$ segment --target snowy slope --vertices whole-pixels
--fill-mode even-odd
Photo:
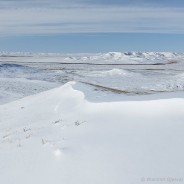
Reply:
[[[0,106],[0,183],[7,184],[17,183],[20,184],[38,184],[42,183],[47,184],[108,184],[120,184],[124,183],[128,184],[141,183],[148,178],[174,178],[182,180],[184,165],[183,157],[184,153],[183,143],[184,139],[184,99],[180,98],[175,98],[158,100],[126,101],[102,103],[93,103],[86,100],[84,94],[80,91],[73,89],[74,82],[69,82],[63,86],[13,102]]]
[[[0,62],[0,104],[3,104],[9,102],[34,94],[50,89],[54,88],[62,84],[62,80],[60,80],[61,82],[56,81],[56,79],[60,79],[62,76],[62,72],[58,75],[54,73],[36,68],[26,66],[16,63],[15,64],[6,62],[2,62],[1,64]]]

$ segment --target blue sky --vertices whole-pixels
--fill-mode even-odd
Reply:
[[[0,51],[20,51],[43,52],[97,52],[120,51],[176,51],[180,52],[184,51],[184,0],[178,0],[173,1],[169,0],[31,0],[0,0]]]

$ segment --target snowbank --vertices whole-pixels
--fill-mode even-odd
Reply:
[[[95,184],[119,184],[142,183],[144,178],[180,178],[183,176],[184,162],[183,158],[184,152],[183,144],[184,136],[184,99],[179,98],[144,101],[127,101],[103,103],[91,103],[86,100],[84,94],[80,91],[73,89],[74,82],[70,82],[61,87],[35,95],[4,105],[0,105],[0,183],[7,184],[17,183],[22,184],[42,183],[47,184],[53,183],[56,184],[84,184],[88,183]]]

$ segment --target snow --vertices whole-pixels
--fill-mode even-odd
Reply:
[[[183,61],[184,55],[184,53],[168,52],[119,52],[97,53],[88,53],[70,54],[48,53],[23,53],[19,52],[15,53],[11,52],[0,52],[0,56],[4,61],[8,61],[11,56],[11,61],[26,61],[24,60],[31,62],[54,62],[58,63],[62,62],[69,63],[101,63],[105,62],[110,63],[122,63],[126,64],[130,63],[135,64],[140,63],[144,64],[151,63],[167,63],[175,61]]]
[[[4,104],[21,98],[60,86],[70,81],[77,81],[83,89],[83,91],[89,91],[86,95],[87,97],[90,92],[90,100],[97,101],[114,101],[122,98],[123,95],[137,95],[152,94],[164,92],[176,92],[183,91],[184,87],[184,53],[160,52],[108,52],[110,53],[78,54],[54,54],[50,53],[46,54],[42,53],[34,54],[36,53],[0,53],[0,104]]]
[[[0,183],[10,184],[13,183],[42,183],[46,184],[54,183],[81,184],[92,183],[99,184],[103,183],[110,184],[114,183],[118,184],[125,183],[142,183],[142,178],[149,177],[165,178],[167,177],[182,178],[184,161],[183,159],[184,149],[183,150],[184,130],[184,98],[178,98],[144,100],[144,96],[139,96],[140,101],[131,100],[127,101],[93,103],[86,100],[84,93],[73,88],[78,84],[74,82],[69,82],[63,86],[31,96],[0,106],[0,149]]]
[[[88,74],[85,75],[88,76],[94,77],[92,76],[99,77],[103,77],[114,76],[118,77],[116,76],[122,76],[120,75],[125,76],[130,75],[131,72],[129,72],[125,70],[114,68],[114,69],[103,71],[99,71],[91,72]]]
[[[7,184],[17,183],[22,184],[44,183],[65,184],[120,184],[124,183],[131,184],[139,184],[157,179],[157,183],[172,182],[180,183],[184,181],[183,175],[184,163],[183,157],[184,153],[183,143],[184,137],[184,61],[184,53],[126,52],[116,52],[87,54],[19,53],[13,53],[1,52],[0,57],[0,183]]]

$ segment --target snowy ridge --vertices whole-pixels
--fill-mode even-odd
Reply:
[[[166,176],[181,178],[183,173],[183,158],[184,150],[182,145],[184,138],[184,99],[180,98],[176,99],[153,100],[149,101],[129,101],[102,103],[91,103],[86,100],[84,94],[80,91],[73,89],[75,82],[69,82],[63,86],[4,105],[0,105],[0,162],[2,167],[0,167],[0,182],[7,184],[15,183],[24,184],[41,183],[48,184],[52,183],[59,184],[63,183],[72,184],[84,184],[88,183],[103,184],[101,183],[111,184],[134,183],[141,184],[143,177]]]

